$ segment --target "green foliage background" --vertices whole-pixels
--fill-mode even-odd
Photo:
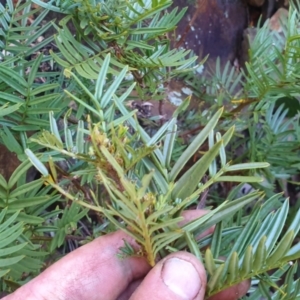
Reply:
[[[218,61],[215,70],[210,76],[200,78],[196,71],[204,62],[186,49],[171,49],[169,37],[186,10],[169,9],[172,2],[168,0],[53,1],[49,4],[38,0],[19,2],[16,6],[9,0],[5,8],[0,3],[0,142],[17,155],[20,163],[8,181],[0,174],[0,264],[1,290],[11,291],[31,279],[59,257],[96,237],[121,228],[137,240],[150,264],[154,266],[156,257],[163,257],[173,251],[188,250],[203,262],[208,274],[207,297],[246,279],[252,279],[252,287],[245,299],[257,299],[261,296],[271,299],[296,299],[300,297],[299,271],[297,261],[300,256],[299,232],[300,216],[298,205],[291,206],[275,186],[283,189],[287,181],[292,181],[299,172],[299,122],[297,108],[288,106],[291,99],[298,101],[300,41],[299,28],[300,16],[295,8],[291,6],[289,17],[284,24],[282,36],[269,31],[267,24],[260,28],[249,50],[249,60],[244,71],[238,73],[228,63],[222,71]],[[159,102],[167,92],[165,86],[174,78],[180,78],[197,94],[204,90],[205,112],[189,111],[189,96],[174,112],[170,120],[150,130],[151,124],[141,126],[134,110],[129,109],[128,102],[135,93],[142,101],[150,95]],[[179,228],[180,214],[184,209],[194,209],[209,190],[207,204],[211,209],[206,215]],[[194,128],[200,124],[202,129],[183,145],[179,135],[184,130]],[[65,15],[60,22],[44,22],[50,9]],[[35,180],[27,181],[28,170],[33,164],[40,174]],[[216,225],[214,233],[199,240],[195,238],[212,225]],[[120,251],[121,255],[137,254],[126,244]],[[245,183],[251,184],[253,191],[246,194],[240,193]],[[218,192],[226,183],[232,187],[224,196]],[[50,28],[55,29],[55,34],[42,39]],[[191,167],[189,162],[197,155],[202,148],[200,156]]]

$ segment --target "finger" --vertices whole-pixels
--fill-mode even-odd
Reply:
[[[69,254],[53,265],[34,279],[4,300],[33,299],[70,299],[75,300],[80,299],[115,300],[126,288],[131,281],[143,277],[149,271],[150,267],[144,258],[130,257],[125,259],[121,259],[116,255],[120,252],[119,248],[125,245],[123,239],[125,239],[132,245],[136,247],[134,241],[123,232],[117,230],[117,232],[101,237]]]
[[[179,223],[179,226],[182,226],[196,219],[201,217],[210,212],[209,210],[186,210],[182,212],[181,215],[182,216],[184,217],[184,220]]]
[[[209,298],[208,300],[225,300],[223,299],[237,300],[244,296],[247,292],[249,289],[251,285],[251,281],[250,280],[246,280],[221,292]]]
[[[182,215],[184,218],[185,219],[178,224],[180,227],[191,221],[200,217],[208,213],[210,211],[206,210],[190,210],[182,212]],[[141,282],[142,280],[140,279],[136,281],[131,283],[118,299],[119,300],[126,300],[130,298],[130,297],[137,288]],[[202,234],[199,236],[201,237],[209,234],[212,233],[214,228],[212,228],[207,230]]]
[[[180,228],[189,222],[190,222],[201,217],[210,212],[209,210],[185,210],[187,211],[183,211],[181,215],[184,217],[184,220],[179,223]],[[208,235],[213,233],[215,226],[213,226],[206,230],[198,236],[195,238],[200,239]]]
[[[136,280],[132,282],[128,285],[126,289],[117,299],[118,300],[128,300],[135,291],[139,286],[143,280],[143,278]]]
[[[204,268],[197,258],[191,254],[186,252],[177,252],[168,256],[159,262],[157,264],[148,274],[130,298],[130,300],[201,300],[204,298],[206,282],[206,274]]]

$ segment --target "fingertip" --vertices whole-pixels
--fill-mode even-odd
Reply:
[[[130,299],[133,300],[140,299],[145,299],[149,300],[153,299],[160,300],[166,300],[170,299],[175,300],[199,300],[204,298],[206,282],[206,275],[204,267],[196,257],[189,253],[183,252],[178,252],[168,256],[158,263],[148,274],[137,290],[135,292]]]
[[[194,299],[198,295],[200,290],[202,286],[202,282],[199,273],[191,262],[177,257],[173,257],[166,260],[162,267],[161,276],[162,280],[169,290],[178,295],[180,299]]]

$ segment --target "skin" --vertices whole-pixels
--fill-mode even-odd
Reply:
[[[206,275],[204,267],[195,256],[186,252],[173,253],[161,260],[152,269],[144,257],[130,257],[123,259],[117,257],[120,247],[124,246],[123,238],[137,250],[138,246],[133,239],[121,231],[113,233],[96,239],[92,242],[70,253],[51,266],[34,279],[3,299],[8,300],[51,300],[55,299],[60,300],[144,300],[200,300],[204,299],[206,283]],[[208,300],[236,300],[245,295],[250,286],[250,282],[246,281],[214,296]],[[184,212],[186,222],[205,214],[205,211]]]

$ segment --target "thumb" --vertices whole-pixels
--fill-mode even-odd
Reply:
[[[200,300],[204,299],[206,280],[206,274],[204,268],[198,259],[190,253],[182,252],[178,252],[168,256],[159,262],[147,275],[131,297],[130,300],[184,300]]]

